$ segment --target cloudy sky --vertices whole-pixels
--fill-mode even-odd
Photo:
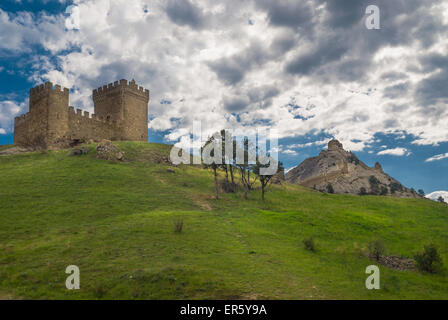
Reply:
[[[448,188],[448,2],[441,0],[199,0],[1,0],[0,8],[0,144],[12,143],[14,117],[28,111],[28,88],[49,80],[71,89],[71,105],[93,112],[92,89],[123,78],[131,79],[151,90],[150,117],[150,141],[172,143],[179,141],[191,131],[193,120],[201,120],[207,134],[222,128],[246,128],[267,127],[277,129],[280,135],[281,158],[288,169],[306,158],[317,154],[331,138],[336,138],[371,166],[378,160],[386,171],[409,187],[423,188],[427,193]],[[380,30],[370,30],[365,27],[366,7],[373,4],[380,8]],[[75,13],[79,13],[79,28],[71,28]],[[71,19],[66,11],[69,5],[75,5]]]

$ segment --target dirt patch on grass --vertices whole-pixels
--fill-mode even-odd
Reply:
[[[15,297],[11,294],[6,293],[2,292],[0,292],[0,301],[5,300],[20,300],[19,298]]]
[[[198,205],[203,209],[207,211],[211,211],[212,209],[212,207],[207,202],[199,201],[201,200],[197,200],[194,202]]]
[[[253,293],[245,293],[240,296],[240,300],[258,300],[259,298],[257,294]]]
[[[192,199],[196,205],[197,205],[202,209],[207,211],[211,211],[213,209],[209,203],[209,201],[214,199],[214,197],[210,195],[204,194],[200,194],[193,197],[192,198]]]
[[[30,152],[32,152],[32,150],[25,148],[16,146],[16,147],[7,148],[2,150],[0,150],[0,156],[4,156],[15,155]]]
[[[161,164],[172,165],[172,164],[169,158],[169,155],[164,154],[158,151],[150,150],[144,150],[134,155],[132,160],[145,163],[146,162],[150,163]]]

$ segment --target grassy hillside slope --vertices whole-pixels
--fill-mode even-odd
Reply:
[[[131,161],[117,163],[96,159],[93,144],[88,155],[71,157],[68,150],[31,153],[0,158],[0,298],[100,299],[222,299],[226,298],[243,299],[410,299],[448,298],[448,273],[446,268],[437,276],[416,271],[399,271],[381,266],[381,290],[368,291],[365,287],[365,268],[374,263],[365,256],[369,241],[382,238],[390,255],[411,256],[429,242],[438,243],[446,267],[448,263],[448,206],[427,200],[321,194],[301,187],[288,184],[270,187],[265,204],[261,202],[259,190],[251,192],[249,201],[242,200],[242,193],[222,195],[220,200],[213,200],[213,181],[211,171],[189,166],[177,167],[171,173],[166,164],[157,164],[157,159],[169,152],[169,145],[122,142],[118,144]],[[65,268],[69,265],[78,265],[81,276],[81,290],[68,291],[65,287]],[[317,241],[317,252],[305,251],[302,240],[312,235]],[[174,221],[178,218],[184,219],[183,233],[174,233]]]

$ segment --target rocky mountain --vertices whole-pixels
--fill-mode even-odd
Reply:
[[[338,140],[333,140],[328,143],[328,150],[322,150],[319,156],[306,159],[298,166],[290,170],[286,175],[286,180],[291,183],[298,184],[315,189],[322,192],[334,193],[388,195],[399,197],[414,198],[421,197],[412,190],[405,187],[398,181],[386,174],[378,162],[373,168],[368,166],[357,158],[356,155],[343,149],[343,145]]]

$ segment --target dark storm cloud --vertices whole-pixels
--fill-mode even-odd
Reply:
[[[276,57],[280,58],[286,53],[298,45],[298,41],[295,37],[295,33],[291,32],[286,32],[275,38],[271,44],[269,49],[271,50],[274,57]]]
[[[409,77],[404,73],[400,72],[390,71],[392,72],[388,72],[381,75],[381,79],[387,81],[393,82],[394,81],[406,79]]]
[[[122,59],[124,60],[116,61],[100,68],[99,78],[92,79],[92,85],[97,85],[103,83],[105,84],[111,82],[112,80],[116,81],[118,79],[129,79],[127,80],[135,79],[140,86],[142,81],[148,79],[160,79],[160,75],[161,73],[158,66],[154,64],[138,62],[132,59]],[[91,87],[94,88],[95,86]]]
[[[385,106],[384,109],[387,113],[400,113],[408,109],[409,107],[409,105],[405,104],[400,104],[390,103]]]
[[[448,103],[448,69],[445,69],[421,81],[417,86],[416,95],[421,105],[425,107],[429,105],[434,104],[440,101]]]
[[[263,86],[259,87],[253,88],[248,91],[248,96],[250,100],[252,103],[257,102],[264,100],[269,99],[276,96],[280,93],[279,89],[273,86]]]
[[[428,77],[418,83],[415,95],[420,103],[423,107],[434,104],[441,100],[447,102],[448,100],[448,56],[435,53],[421,57],[420,61],[422,72],[429,73],[435,73]]]
[[[272,105],[273,99],[276,96],[281,93],[279,89],[272,85],[263,85],[265,86],[253,87],[246,91],[242,92],[242,90],[237,90],[238,92],[236,96],[232,97],[225,96],[223,99],[223,103],[224,109],[230,112],[240,112],[245,110],[248,106],[252,105],[259,109],[263,109],[268,107]]]
[[[235,59],[229,58],[231,59],[221,59],[217,61],[211,62],[207,65],[214,71],[220,80],[229,85],[233,85],[241,81],[244,77],[246,70],[245,68],[246,66]]]
[[[437,53],[433,53],[422,57],[420,60],[420,65],[421,63],[424,72],[431,72],[437,69],[441,68],[448,69],[448,56],[439,54]]]
[[[307,75],[311,74],[314,70],[321,66],[333,61],[338,60],[346,53],[348,49],[347,45],[335,38],[332,39],[324,40],[319,43],[316,47],[309,51],[305,53],[301,54],[291,61],[286,65],[286,72],[293,74],[302,74]]]
[[[231,98],[227,97],[224,97],[223,102],[224,107],[226,111],[233,112],[239,112],[244,110],[250,103],[250,101],[245,97],[235,97]]]
[[[395,119],[389,119],[384,122],[384,127],[387,128],[396,128],[399,124],[399,122]]]
[[[358,81],[364,77],[366,73],[366,70],[368,66],[368,62],[365,61],[365,59],[354,57],[356,58],[351,58],[345,61],[339,62],[334,69],[334,76],[339,80],[349,82],[354,81]],[[330,70],[330,76],[332,73],[330,68]]]
[[[410,83],[408,82],[404,82],[392,86],[386,87],[383,93],[384,97],[393,99],[402,97],[406,95],[406,94],[410,89]]]
[[[268,57],[262,47],[260,43],[252,43],[250,47],[235,55],[217,60],[209,62],[208,65],[216,74],[220,80],[228,85],[234,85],[240,82],[244,78],[245,74],[251,70],[254,66],[260,65],[267,61]]]
[[[283,0],[280,1],[264,0],[260,0],[255,3],[261,8],[267,12],[270,24],[277,26],[296,28],[299,27],[306,28],[309,32],[312,25],[313,11],[311,5],[312,1]]]
[[[401,0],[393,1],[379,0],[373,3],[369,0],[316,0],[313,5],[325,4],[322,19],[319,23],[312,26],[311,32],[305,35],[310,38],[311,48],[297,55],[286,63],[285,71],[290,74],[297,75],[312,75],[321,80],[337,79],[341,81],[359,81],[367,74],[374,65],[373,58],[380,49],[387,46],[409,45],[414,42],[418,42],[420,46],[427,47],[433,44],[447,30],[441,21],[430,9],[432,3],[436,3],[436,0],[422,1],[407,1]],[[368,30],[364,25],[366,7],[374,3],[380,8],[381,24],[381,30]],[[289,46],[301,48],[297,43]],[[285,1],[279,1],[279,5]]]
[[[204,17],[202,12],[200,8],[195,5],[188,0],[169,0],[166,5],[166,12],[171,21],[181,26],[186,25],[190,26],[191,28],[198,29],[204,27]]]
[[[416,41],[422,46],[430,46],[446,30],[439,18],[429,9],[437,0],[420,1],[414,0],[378,0],[373,3],[369,0],[313,0],[303,1],[283,0],[273,1],[263,0],[254,2],[257,8],[265,12],[271,25],[279,30],[284,30],[269,44],[262,43],[243,50],[237,54],[209,62],[208,65],[225,84],[233,86],[244,80],[246,74],[256,66],[260,67],[271,60],[284,61],[285,76],[313,76],[316,81],[337,81],[350,82],[364,80],[374,66],[373,58],[380,49],[387,46],[409,45]],[[381,30],[368,30],[364,25],[366,7],[372,4],[378,5],[381,13]],[[288,54],[288,60],[285,59],[286,54],[295,49],[299,51],[294,55]]]
[[[320,1],[326,3],[326,9],[328,16],[326,23],[330,26],[336,28],[347,28],[357,23],[363,19],[365,14],[365,10],[367,6],[366,1],[358,0],[330,0],[326,1]]]

